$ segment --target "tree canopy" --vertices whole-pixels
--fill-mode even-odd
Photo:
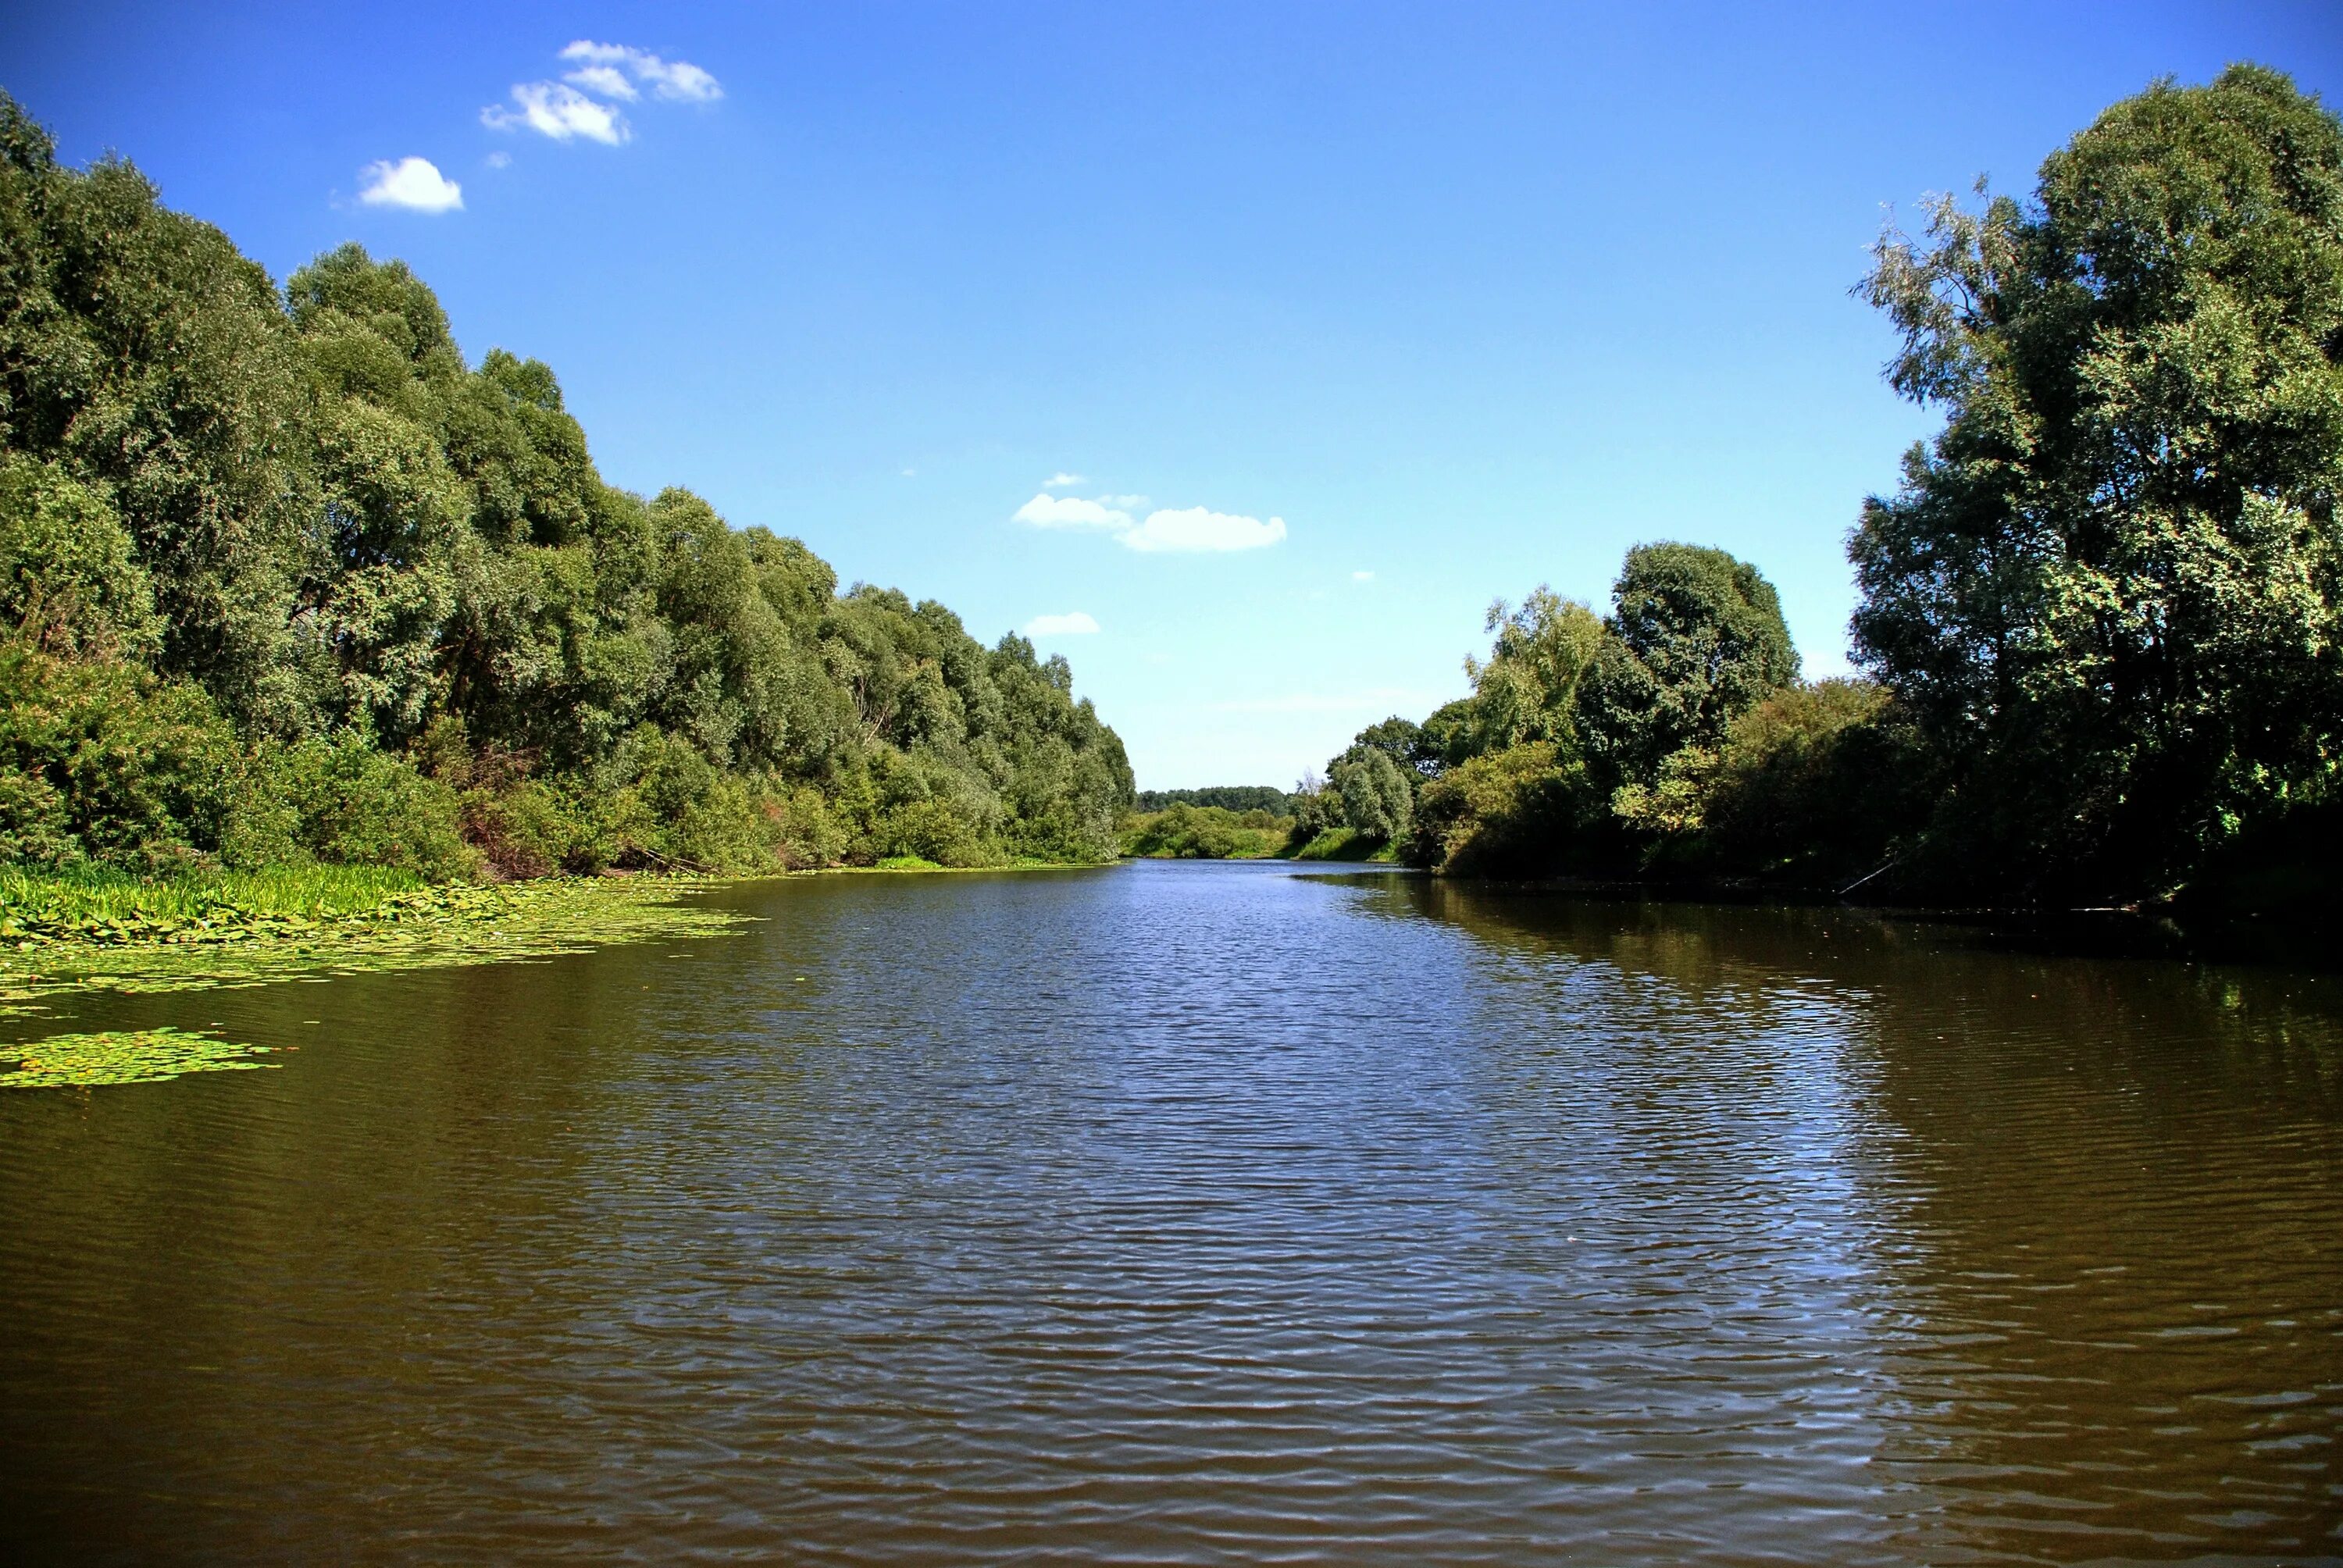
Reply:
[[[1106,858],[1133,788],[1120,740],[1073,692],[1071,668],[1012,635],[986,648],[941,605],[862,584],[848,587],[801,541],[729,522],[686,488],[644,498],[603,483],[551,369],[498,348],[468,364],[435,296],[406,266],[345,245],[294,274],[281,292],[216,228],[167,209],[127,162],[63,167],[45,132],[0,95],[0,611],[15,632],[8,700],[52,714],[0,756],[0,852],[45,856],[387,854],[400,818],[437,823],[436,869],[478,862],[511,872],[624,863],[761,867],[911,854],[945,863]],[[71,736],[164,733],[210,737],[154,757],[202,756],[204,765],[134,812],[146,829],[107,830]],[[348,812],[388,812],[374,828],[329,829],[282,809],[287,793],[324,799],[339,778]],[[135,770],[136,744],[108,753]]]
[[[1976,211],[1938,199],[1923,238],[1887,235],[1865,291],[1902,333],[1888,379],[1909,397],[1946,409],[1943,433],[1907,457],[1899,491],[1867,502],[1850,548],[1863,598],[1854,623],[1858,656],[1925,729],[1947,772],[1936,839],[2050,887],[2137,892],[2165,889],[2249,819],[2327,798],[2343,740],[2336,499],[2343,477],[2343,124],[2274,71],[2237,65],[2202,88],[2163,83],[2113,107],[2045,163],[2033,202],[1993,196]]]

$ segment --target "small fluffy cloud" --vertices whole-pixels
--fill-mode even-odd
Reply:
[[[623,115],[565,85],[549,81],[515,85],[511,91],[513,106],[491,106],[481,112],[482,124],[497,129],[528,128],[561,142],[581,136],[607,145],[617,146],[628,139],[632,132]]]
[[[1084,483],[1082,476],[1063,471],[1060,471],[1042,483],[1042,489],[1051,489],[1061,488]]]
[[[1373,580],[1375,575],[1373,570],[1353,570],[1351,575],[1352,581],[1363,583]]]
[[[1264,520],[1248,516],[1219,513],[1202,507],[1161,510],[1150,514],[1143,524],[1119,536],[1126,547],[1144,552],[1228,552],[1262,548],[1277,543],[1286,538],[1286,527],[1281,517]]]
[[[706,103],[723,97],[721,86],[709,72],[685,61],[669,62],[654,54],[628,46],[578,39],[560,51],[562,59],[578,63],[580,68],[569,74],[568,80],[607,95],[632,102],[638,95],[637,82],[649,88],[655,96],[668,101]]]
[[[1044,614],[1036,617],[1024,627],[1024,633],[1028,638],[1038,638],[1071,635],[1096,634],[1101,630],[1100,624],[1089,614],[1081,610],[1061,614]]]
[[[1043,491],[1020,508],[1013,517],[1016,521],[1043,528],[1088,528],[1125,530],[1133,528],[1133,519],[1128,513],[1081,498],[1052,496]]]
[[[359,199],[365,204],[436,214],[462,208],[461,186],[445,177],[432,162],[418,156],[409,156],[395,160],[381,160],[367,166],[360,173]]]

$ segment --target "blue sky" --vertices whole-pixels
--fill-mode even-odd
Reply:
[[[2343,18],[2328,5],[1684,6],[1223,5],[189,6],[7,5],[0,82],[55,131],[69,160],[117,150],[280,276],[345,238],[407,260],[437,291],[469,356],[499,346],[550,362],[612,483],[698,489],[733,520],[801,536],[841,572],[949,603],[984,640],[1042,621],[1043,636],[1126,739],[1143,787],[1292,780],[1369,722],[1459,696],[1488,601],[1545,583],[1601,606],[1624,548],[1656,538],[1718,544],[1756,562],[1778,586],[1810,674],[1843,671],[1851,588],[1842,542],[1859,504],[1934,422],[1879,384],[1889,335],[1849,294],[1885,211],[1983,174],[2022,192],[2042,157],[2110,102],[2167,73],[2192,81],[2251,58],[2343,99]]]

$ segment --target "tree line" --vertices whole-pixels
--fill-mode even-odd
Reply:
[[[431,875],[525,874],[632,866],[747,870],[916,857],[945,865],[1108,859],[1134,790],[1121,741],[1071,690],[1070,668],[1013,634],[987,648],[944,606],[838,578],[799,540],[728,522],[686,488],[645,498],[604,483],[550,369],[498,348],[468,364],[434,294],[404,266],[345,245],[277,285],[215,227],[167,209],[128,162],[61,166],[49,135],[0,94],[0,859],[156,868],[314,859],[400,864]]]
[[[1946,417],[1941,432],[1906,455],[1898,488],[1865,503],[1847,546],[1861,598],[1852,624],[1856,678],[1805,682],[1773,588],[1755,568],[1720,550],[1664,542],[1629,551],[1604,614],[1542,588],[1490,612],[1488,656],[1466,661],[1473,694],[1416,722],[1395,718],[1362,732],[1300,803],[1305,831],[1344,826],[1421,865],[1462,873],[1726,879],[1943,900],[2137,901],[2191,892],[2251,900],[2332,893],[2343,728],[2343,122],[2278,72],[2240,65],[2198,88],[2164,82],[2110,108],[2045,162],[2030,199],[1934,200],[1923,235],[1885,234],[1860,291],[1898,331],[1889,384]]]

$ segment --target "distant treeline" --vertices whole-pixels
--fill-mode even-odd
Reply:
[[[728,523],[688,489],[643,498],[603,483],[550,369],[498,348],[468,364],[433,294],[403,266],[345,246],[277,286],[214,227],[167,209],[127,162],[61,167],[49,136],[0,94],[0,860],[156,868],[317,860],[402,865],[435,876],[640,866],[751,870],[912,857],[951,865],[1110,858],[1133,786],[1120,740],[1072,691],[1070,668],[1012,634],[986,648],[942,605],[863,585],[848,588],[800,541]]]
[[[1303,832],[1340,823],[1422,865],[1467,874],[1732,880],[1934,900],[2128,901],[2189,893],[2248,904],[2332,900],[2338,885],[2343,697],[2343,124],[2281,75],[2239,65],[2202,88],[2161,85],[2116,106],[2045,163],[2032,200],[1936,201],[1924,237],[1887,234],[1862,292],[1901,333],[1890,385],[1948,416],[1940,435],[1906,455],[1900,488],[1865,502],[1848,545],[1861,598],[1852,624],[1859,678],[1805,683],[1773,589],[1755,568],[1719,550],[1660,543],[1629,552],[1604,614],[1541,589],[1489,615],[1493,647],[1467,666],[1474,693],[1416,722],[1396,718],[1362,732],[1301,803]]]
[[[1292,818],[1298,809],[1299,797],[1271,786],[1224,786],[1170,790],[1139,790],[1136,809],[1143,813],[1157,813],[1175,805],[1211,807],[1236,813],[1263,811],[1279,818]]]

